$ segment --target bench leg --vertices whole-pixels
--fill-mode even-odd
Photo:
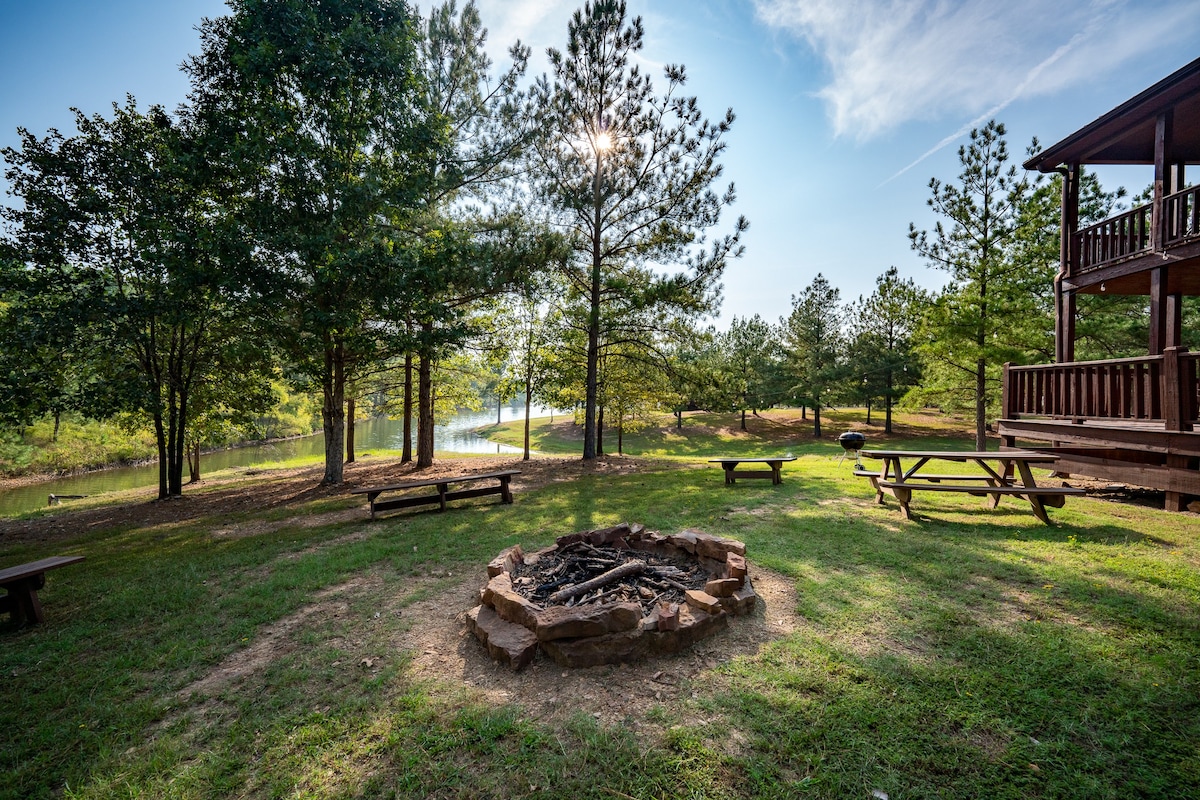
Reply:
[[[446,505],[447,483],[442,483],[437,485],[439,499],[440,511],[444,512],[446,509]]]
[[[510,476],[503,476],[500,478],[502,502],[509,504],[513,504],[513,497],[509,486]]]
[[[772,481],[773,485],[777,485],[781,484],[781,462],[771,462],[770,466],[772,470]]]
[[[1051,524],[1050,520],[1046,511],[1041,497],[1037,495],[1027,495],[1035,515],[1047,525]]]
[[[731,485],[735,484],[734,471],[736,463],[722,464],[725,475],[725,485]]]
[[[7,603],[12,621],[18,627],[22,627],[29,622],[39,624],[44,622],[44,615],[37,591],[43,587],[45,582],[44,573],[7,584],[3,587],[8,591]]]

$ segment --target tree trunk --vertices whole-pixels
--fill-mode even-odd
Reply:
[[[599,406],[597,410],[595,429],[595,452],[598,457],[604,456],[603,443],[604,410],[603,406]]]
[[[341,341],[334,340],[326,342],[325,351],[325,369],[323,377],[323,399],[322,416],[325,451],[325,472],[322,483],[329,485],[337,485],[343,482],[343,459],[345,428],[345,355],[344,346]]]
[[[682,429],[682,409],[677,409],[675,412],[677,429]]]
[[[621,415],[618,420],[618,454],[623,456],[623,415]]]
[[[158,499],[163,500],[169,498],[168,485],[168,456],[167,437],[163,422],[161,410],[157,407],[153,413],[153,419],[158,457]]]
[[[986,450],[986,378],[985,361],[981,359],[977,361],[976,376],[976,449],[980,451]]]
[[[585,386],[585,421],[583,459],[588,460],[596,458],[599,452],[597,422],[601,280],[602,255],[601,246],[601,188],[603,163],[601,152],[597,149],[595,171],[593,177],[593,209],[591,285],[589,295],[589,308],[586,381]]]
[[[740,427],[743,432],[747,431],[746,420],[746,410],[743,408],[741,411],[741,422]]]
[[[498,390],[497,395],[497,416],[496,423],[498,427],[502,421],[501,417],[502,415],[502,406],[503,402],[500,396],[500,392]]]
[[[820,411],[820,403],[815,403],[813,407],[813,424],[814,438],[822,438]]]
[[[61,411],[57,407],[54,411],[54,424],[52,436],[52,442],[55,443],[57,442],[60,426]]]
[[[527,461],[530,460],[530,422],[531,408],[532,382],[531,377],[527,375],[525,387],[525,410],[524,433],[524,445],[523,460]]]
[[[403,425],[403,438],[401,464],[412,462],[412,389],[413,367],[413,352],[406,352],[405,356],[404,371]]]
[[[893,376],[890,369],[887,373],[887,392],[885,400],[885,434],[892,434],[892,405],[893,383]]]
[[[197,483],[200,479],[200,445],[198,441],[193,444],[188,457],[189,477],[189,483]]]
[[[346,400],[346,463],[355,463],[355,399],[352,397]]]
[[[870,399],[867,399],[866,404],[866,423],[868,426],[871,424],[871,420],[872,404]]]
[[[419,354],[418,365],[418,398],[417,467],[422,468],[432,466],[434,446],[434,420],[432,374],[432,348],[427,338]],[[432,323],[422,323],[422,329],[427,335],[432,333]]]

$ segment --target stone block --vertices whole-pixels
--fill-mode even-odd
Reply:
[[[647,640],[639,627],[633,630],[579,639],[559,639],[541,642],[541,648],[559,665],[565,667],[584,667],[625,662],[637,659],[644,655],[647,647]]]
[[[674,630],[649,632],[645,635],[648,651],[658,654],[666,654],[678,652],[691,646],[696,642],[728,627],[729,614],[719,613],[714,615],[686,606],[681,606],[679,610],[679,627]]]
[[[743,542],[710,535],[693,529],[689,529],[681,532],[680,536],[689,535],[695,539],[696,545],[695,553],[699,556],[724,561],[727,553],[732,552],[745,556],[745,546]]]
[[[708,581],[703,589],[705,593],[717,598],[722,598],[731,597],[736,591],[742,587],[744,581],[733,578],[722,578]]]
[[[483,604],[492,607],[500,617],[508,621],[524,626],[532,631],[536,628],[537,615],[541,608],[514,590],[509,573],[504,572],[490,579],[481,596]]]
[[[526,566],[531,566],[537,563],[543,557],[556,553],[559,545],[555,544],[532,552],[524,555],[523,562]]]
[[[570,607],[562,606],[552,606],[536,614],[536,637],[541,641],[548,641],[557,639],[590,637],[634,629],[638,627],[642,617],[641,606],[629,602],[600,605],[592,603]]]
[[[726,553],[726,571],[727,577],[734,578],[744,581],[748,573],[747,563],[744,555],[733,552]]]
[[[757,595],[748,579],[743,587],[734,592],[731,596],[720,599],[723,608],[732,614],[740,616],[753,613],[757,600]]]
[[[657,617],[656,622],[655,629],[659,631],[669,631],[678,629],[679,623],[680,605],[673,603],[660,603],[654,613]]]
[[[524,554],[520,545],[518,544],[502,552],[488,564],[487,569],[488,578],[491,578],[503,572],[510,572],[515,564],[524,561]]]
[[[686,601],[689,606],[711,614],[721,613],[721,605],[719,600],[705,592],[697,590],[688,590],[685,594]]]
[[[693,555],[697,553],[697,544],[698,538],[695,531],[684,530],[678,534],[668,536],[666,540],[668,544]]]
[[[573,533],[556,538],[556,546],[563,547],[583,541],[586,533]]]
[[[485,605],[480,605],[470,610],[467,615],[468,624],[479,641],[485,645],[493,659],[518,671],[531,663],[537,652],[538,642],[536,636],[525,627],[501,619],[494,610]]]
[[[623,539],[630,531],[630,526],[626,523],[622,523],[612,527],[594,530],[584,535],[587,542],[595,546],[611,545],[619,538]]]

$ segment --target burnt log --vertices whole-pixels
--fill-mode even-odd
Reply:
[[[593,590],[628,576],[638,574],[646,569],[646,563],[641,561],[630,561],[591,579],[563,589],[551,595],[547,600],[551,603],[563,603],[570,599],[587,593]]]

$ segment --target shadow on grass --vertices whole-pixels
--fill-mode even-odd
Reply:
[[[965,797],[1181,796],[1200,779],[1194,743],[1200,740],[1200,577],[1172,548],[1193,547],[1200,527],[1186,519],[1165,531],[1158,511],[1120,522],[1096,501],[1071,499],[1048,528],[1015,502],[988,512],[976,498],[940,498],[917,523],[902,520],[895,506],[877,507],[867,483],[834,466],[835,446],[824,446],[785,466],[783,485],[751,480],[725,487],[720,469],[707,467],[615,476],[591,475],[522,494],[511,507],[485,499],[447,512],[311,525],[284,525],[273,508],[88,533],[88,567],[49,583],[45,596],[52,622],[38,630],[0,633],[0,670],[7,686],[0,724],[24,734],[0,743],[0,765],[10,778],[0,797],[54,797],[68,784],[79,797],[133,796],[575,796],[838,797],[871,795]],[[400,657],[376,673],[345,667],[351,638],[376,635],[356,623],[368,609],[326,623],[244,685],[232,685],[206,706],[178,712],[175,694],[255,637],[260,627],[295,613],[321,592],[368,572],[399,584],[431,567],[479,567],[511,543],[538,546],[560,535],[624,520],[669,532],[692,526],[746,541],[752,566],[767,566],[794,578],[805,626],[749,658],[726,663],[687,695],[684,720],[660,743],[637,742],[628,731],[579,718],[561,729],[531,724],[514,707],[485,708],[465,693],[413,684]]]

